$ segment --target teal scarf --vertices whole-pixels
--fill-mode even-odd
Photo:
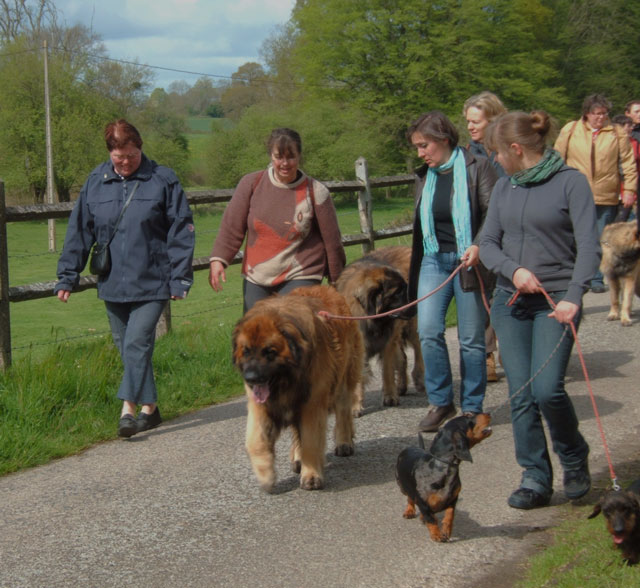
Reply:
[[[471,226],[471,214],[468,191],[466,164],[463,151],[460,147],[456,147],[448,161],[437,168],[428,168],[421,201],[421,222],[423,237],[424,254],[433,255],[439,251],[439,244],[436,237],[432,211],[432,207],[438,173],[453,168],[453,181],[452,218],[455,231],[457,250],[461,256],[472,243]]]
[[[515,186],[524,186],[530,184],[536,184],[545,180],[553,175],[564,165],[564,161],[560,154],[554,149],[547,147],[542,158],[538,163],[531,167],[517,172],[511,176],[510,181]]]

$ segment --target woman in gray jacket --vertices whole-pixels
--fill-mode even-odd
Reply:
[[[588,445],[578,430],[578,421],[571,401],[564,388],[564,378],[573,343],[569,323],[579,324],[583,296],[599,264],[600,254],[594,202],[586,177],[578,171],[565,165],[559,152],[544,146],[550,126],[549,116],[540,110],[532,113],[514,112],[501,116],[489,126],[486,143],[510,177],[500,179],[493,190],[488,213],[480,237],[480,258],[486,266],[498,276],[491,312],[491,321],[501,343],[502,360],[509,384],[511,415],[517,461],[524,470],[520,487],[509,496],[508,504],[515,508],[528,509],[548,504],[553,491],[553,474],[542,419],[547,422],[553,446],[564,469],[564,489],[568,499],[578,499],[589,491]],[[542,291],[548,293],[556,306],[553,310]]]
[[[114,341],[121,355],[125,370],[117,395],[123,402],[118,431],[120,437],[130,437],[138,432],[156,427],[162,421],[157,404],[157,394],[151,362],[155,339],[155,328],[167,300],[185,298],[193,281],[192,262],[195,237],[192,215],[185,194],[174,172],[146,158],[141,149],[142,140],[136,128],[125,120],[121,119],[106,125],[105,140],[111,159],[92,170],[82,190],[70,217],[63,250],[58,263],[58,282],[54,289],[61,302],[67,302],[73,288],[78,282],[94,243],[107,244],[111,259],[111,271],[98,277],[98,298],[104,299]],[[128,204],[119,222],[118,218],[129,199]]]

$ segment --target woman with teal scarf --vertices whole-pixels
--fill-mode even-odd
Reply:
[[[486,143],[510,177],[500,179],[494,188],[488,213],[480,238],[480,253],[483,263],[498,276],[491,311],[491,321],[501,343],[501,357],[508,381],[516,460],[523,470],[520,486],[507,499],[512,508],[527,509],[548,505],[553,491],[553,472],[542,418],[546,422],[553,447],[563,468],[565,497],[573,500],[584,496],[591,489],[588,462],[589,447],[579,431],[575,410],[563,384],[573,342],[569,323],[579,324],[583,296],[599,265],[600,251],[594,201],[587,179],[581,172],[565,165],[559,153],[544,144],[550,127],[549,116],[540,110],[531,113],[513,112],[496,119],[488,128]],[[554,301],[555,311],[550,306],[542,290]]]
[[[451,300],[456,299],[458,336],[460,347],[460,407],[464,414],[476,414],[482,412],[486,386],[485,322],[486,314],[474,268],[479,262],[477,238],[488,208],[491,191],[498,175],[487,158],[478,158],[459,146],[457,129],[441,111],[430,111],[419,118],[408,128],[407,137],[424,163],[416,172],[416,201],[409,287],[409,300],[421,298],[441,285],[459,265],[463,263],[462,275],[447,283],[445,287],[418,304],[418,329],[426,371],[425,384],[431,408],[419,425],[419,431],[436,431],[441,424],[455,413],[452,371],[445,336],[445,316]]]

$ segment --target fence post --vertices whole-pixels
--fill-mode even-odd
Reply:
[[[10,324],[9,291],[8,250],[7,241],[6,218],[6,210],[4,182],[0,179],[0,370],[5,371],[11,364],[11,335]]]
[[[373,231],[372,210],[372,197],[368,173],[368,167],[365,157],[359,157],[355,163],[355,170],[356,178],[363,183],[365,189],[358,192],[358,203],[361,232],[367,237],[368,241],[362,245],[363,254],[367,254],[375,248]]]
[[[156,338],[159,338],[167,334],[171,329],[171,300],[167,300],[163,310],[156,326]]]

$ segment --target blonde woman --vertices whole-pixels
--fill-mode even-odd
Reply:
[[[473,155],[488,158],[500,177],[505,177],[506,173],[500,164],[496,161],[493,153],[488,153],[484,145],[485,132],[490,122],[507,111],[501,100],[493,92],[484,91],[466,100],[463,107],[463,114],[467,122],[467,127],[471,139],[467,148]],[[488,321],[485,331],[486,359],[487,382],[497,382],[499,378],[496,368],[495,353],[497,349],[497,340],[495,331]]]

